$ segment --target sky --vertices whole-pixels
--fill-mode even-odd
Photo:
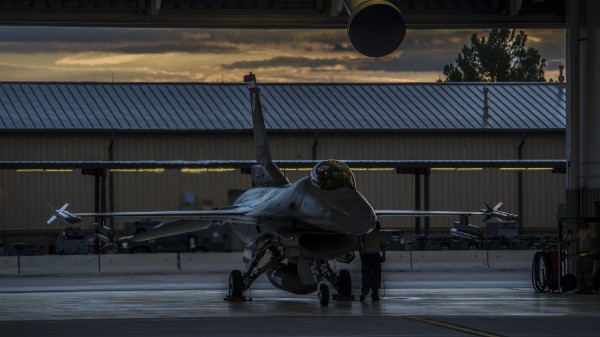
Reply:
[[[487,36],[487,30],[408,30],[403,44],[395,52],[383,58],[369,58],[354,51],[344,30],[196,29],[41,27],[0,27],[0,81],[162,82],[241,82],[244,75],[251,71],[257,74],[257,79],[262,82],[429,82],[445,78],[442,69],[445,64],[454,62],[463,45],[469,45],[471,35]],[[556,79],[559,65],[565,65],[565,30],[544,30],[524,29],[528,36],[528,46],[536,48],[547,61],[546,78]]]

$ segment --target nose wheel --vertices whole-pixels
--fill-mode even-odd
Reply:
[[[319,284],[318,291],[318,298],[321,305],[322,306],[328,306],[329,302],[329,288],[326,283],[323,282]]]

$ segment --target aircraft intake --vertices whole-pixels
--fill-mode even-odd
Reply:
[[[316,256],[326,259],[333,259],[342,255],[356,248],[359,240],[357,235],[353,235],[337,233],[335,234],[311,233],[303,233],[299,239],[299,243],[302,249]]]
[[[388,1],[382,0],[344,0],[346,7],[350,13],[350,17],[347,28],[349,39],[354,48],[359,52],[370,57],[380,57],[388,55],[398,48],[404,39],[406,31],[406,24],[403,16],[398,8]]]

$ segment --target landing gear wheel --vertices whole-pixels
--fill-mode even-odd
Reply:
[[[329,302],[329,289],[326,283],[320,283],[318,289],[318,298],[321,305],[322,306],[328,306]]]
[[[234,270],[230,273],[229,282],[229,297],[231,300],[238,299],[243,299],[244,284],[242,272],[238,270]]]
[[[339,273],[339,295],[345,298],[348,297],[352,296],[352,283],[351,276],[349,271],[345,269],[341,269]]]

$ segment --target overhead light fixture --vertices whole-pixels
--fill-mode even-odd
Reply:
[[[535,167],[529,168],[514,168],[508,167],[510,168],[499,168],[500,171],[551,171],[555,169],[553,168],[542,168],[544,167],[536,168]]]
[[[313,169],[311,168],[281,168],[282,171],[310,171]]]
[[[237,170],[234,168],[229,168],[223,167],[221,168],[181,168],[180,171],[182,173],[193,174],[214,173],[218,173],[233,172]]]
[[[116,173],[164,173],[166,169],[162,168],[135,168],[133,169],[110,169],[109,172]]]
[[[72,169],[17,169],[16,172],[19,173],[69,173],[75,171]]]
[[[469,168],[467,167],[459,168],[446,168],[442,167],[440,168],[431,168],[431,171],[481,171],[484,169],[480,167]]]
[[[395,168],[353,168],[350,170],[355,171],[372,171],[370,172],[377,171],[395,171]]]

